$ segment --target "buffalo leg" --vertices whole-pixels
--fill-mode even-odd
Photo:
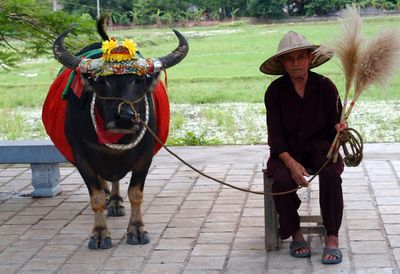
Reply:
[[[123,200],[120,194],[119,181],[114,181],[116,182],[112,182],[112,187],[111,192],[110,199],[107,206],[107,215],[112,217],[123,216],[125,215],[125,209],[123,205]]]
[[[94,213],[94,225],[91,237],[89,241],[88,247],[91,249],[95,249],[100,248],[104,249],[111,248],[112,244],[109,230],[108,229],[104,213],[104,210],[106,206],[106,192],[102,189],[100,190],[94,189],[90,193],[90,201],[92,209]]]
[[[143,191],[139,184],[134,186],[128,189],[128,194],[131,205],[131,214],[127,231],[127,243],[129,244],[136,245],[141,244],[141,245],[149,243],[150,239],[144,225],[141,213],[141,205],[143,201]]]
[[[110,199],[110,190],[108,184],[109,183],[100,177],[98,177],[101,184],[102,188],[105,192],[106,196],[106,203],[108,206]]]

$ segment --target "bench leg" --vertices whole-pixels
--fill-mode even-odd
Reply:
[[[281,241],[278,230],[278,219],[273,198],[271,195],[264,195],[264,205],[265,227],[265,246],[266,250],[280,250]],[[272,188],[273,180],[267,176],[264,171],[264,192],[272,192]]]
[[[53,197],[61,192],[61,188],[59,184],[60,183],[60,179],[59,164],[57,163],[55,164],[31,164],[32,176],[32,186],[34,187],[34,191],[32,193],[32,197]]]

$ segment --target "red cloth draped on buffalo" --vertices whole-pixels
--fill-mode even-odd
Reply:
[[[79,74],[68,68],[64,68],[53,82],[50,88],[42,109],[42,120],[46,131],[52,141],[57,148],[64,156],[68,160],[74,164],[74,159],[71,147],[66,138],[65,131],[65,116],[67,104],[67,100],[62,99],[65,92],[74,92],[79,98],[82,91]],[[158,81],[153,90],[152,93],[155,114],[155,118],[157,122],[157,137],[165,144],[169,133],[170,113],[170,107],[167,93],[162,81]],[[153,151],[153,156],[160,150],[162,146],[160,143],[156,142]],[[108,136],[109,140],[118,140],[120,136],[113,136],[103,132],[103,136]]]

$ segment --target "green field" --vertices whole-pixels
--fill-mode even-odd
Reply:
[[[188,39],[190,48],[188,55],[180,64],[168,70],[168,91],[171,103],[176,104],[194,104],[251,103],[262,103],[265,89],[275,77],[265,75],[259,72],[259,66],[268,57],[275,53],[280,39],[285,32],[292,30],[300,33],[307,37],[310,41],[317,44],[329,41],[339,33],[339,21],[309,23],[254,25],[239,21],[207,27],[177,28]],[[39,109],[43,103],[49,87],[60,66],[50,55],[38,60],[27,60],[16,69],[0,72],[0,120],[10,119],[10,110],[21,109]],[[121,39],[126,37],[134,39],[137,43],[142,54],[146,57],[153,57],[165,55],[176,47],[177,41],[171,29],[152,29],[135,27],[135,29],[113,31],[109,30],[109,34]],[[383,89],[374,87],[368,90],[360,97],[360,101],[380,101],[385,100],[392,101],[400,99],[400,73],[397,73],[390,85]],[[363,33],[368,36],[372,35],[382,28],[400,26],[400,16],[393,17],[376,17],[363,19]],[[343,93],[344,79],[337,60],[333,60],[314,70],[327,76],[335,82],[340,92]],[[24,138],[23,129],[19,126],[7,125],[3,121],[0,130],[0,139],[7,139]],[[177,113],[173,120],[173,125],[181,123],[182,119]],[[18,137],[5,137],[12,129],[23,133],[11,134]],[[24,113],[13,120],[24,120]]]

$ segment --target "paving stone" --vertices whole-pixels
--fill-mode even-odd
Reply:
[[[191,249],[194,243],[194,237],[193,239],[187,238],[173,238],[171,239],[161,239],[157,246],[156,245],[156,250],[186,250]]]
[[[41,219],[42,219],[42,216],[38,215],[27,216],[25,215],[18,215],[20,214],[16,215],[12,218],[6,222],[6,224],[11,225],[32,225],[36,223]]]
[[[394,270],[394,268],[364,268],[360,267],[353,272],[356,274],[374,274],[378,273],[383,274],[391,274],[395,273]]]
[[[36,253],[35,257],[44,257],[48,258],[57,257],[68,257],[72,255],[74,251],[78,249],[80,245],[48,245],[44,247],[40,250],[40,251]]]
[[[376,197],[377,204],[380,205],[400,205],[400,201],[399,197],[395,196],[386,196],[382,197]]]
[[[242,210],[242,205],[239,204],[235,205],[228,206],[224,205],[216,204],[218,205],[214,205],[211,211],[211,214],[215,213],[240,213]],[[220,214],[222,215],[224,214]]]
[[[13,212],[0,212],[0,222],[3,221],[10,219],[15,213]]]
[[[344,204],[345,209],[354,210],[374,210],[374,208],[373,204],[369,201],[365,202],[361,201],[346,201]]]
[[[168,226],[171,227],[201,227],[201,226],[204,221],[204,219],[202,218],[174,218]]]
[[[374,211],[366,210],[345,210],[347,219],[376,219],[378,218],[378,214]]]
[[[118,257],[145,257],[149,255],[152,251],[154,247],[154,246],[151,241],[149,244],[143,245],[131,245],[125,244],[125,240],[121,245],[121,243],[115,246],[115,249],[111,256]]]
[[[49,229],[31,229],[27,231],[20,237],[20,239],[25,240],[48,240],[52,238],[58,231],[57,230]]]
[[[112,253],[112,249],[104,250],[90,250],[86,247],[88,246],[84,246],[75,251],[74,254],[65,262],[68,264],[87,264],[91,265],[95,264],[99,265],[99,262],[104,262]],[[97,270],[97,267],[93,268]]]
[[[144,257],[133,257],[129,256],[129,257],[112,256],[107,260],[105,264],[102,268],[102,270],[109,271],[140,271],[142,267],[142,265],[144,261]]]
[[[195,238],[198,234],[200,230],[200,228],[189,227],[185,227],[181,228],[172,227],[166,229],[162,236],[164,238]]]
[[[351,248],[353,253],[356,254],[377,254],[382,253],[387,255],[388,251],[387,245],[385,241],[351,241]]]
[[[234,235],[235,234],[227,232],[225,233],[218,232],[214,232],[216,233],[200,233],[199,237],[197,241],[198,243],[205,244],[223,244],[223,243],[227,244],[231,243],[234,237]]]
[[[2,238],[6,238],[8,234],[9,235],[21,235],[31,227],[31,225],[27,224],[20,224],[16,225],[10,224],[12,225],[4,224],[0,226],[0,235],[2,235]]]
[[[388,255],[386,254],[379,254],[381,255],[373,254],[355,254],[354,253],[353,258],[354,265],[357,269],[358,267],[363,268],[369,267],[380,268],[389,268],[391,267],[391,263]]]
[[[51,220],[70,220],[72,219],[79,214],[79,211],[53,211],[44,217],[44,219]]]
[[[66,258],[58,257],[44,257],[42,258],[33,258],[27,262],[23,268],[22,267],[22,271],[31,270],[38,271],[36,270],[47,271],[54,271],[58,269],[65,262]]]
[[[257,237],[257,238],[261,238],[265,236],[265,229],[258,227],[240,227],[236,235],[237,238],[248,238],[248,237],[252,238]]]
[[[352,241],[380,241],[384,240],[384,236],[383,238],[382,233],[380,230],[357,230],[353,229],[355,230],[348,230],[350,239]]]
[[[172,213],[164,214],[153,214],[147,213],[143,215],[144,221],[146,224],[153,223],[168,223],[171,219],[173,215]]]
[[[391,197],[389,196],[396,197],[400,197],[400,188],[396,189],[378,189],[374,190],[374,195],[377,197]]]
[[[229,258],[229,263],[250,263],[248,264],[257,263],[266,263],[268,259],[269,253],[268,255],[269,252],[265,250],[235,250],[237,249],[233,250],[232,251]]]
[[[0,212],[9,212],[9,211],[13,212],[17,212],[25,208],[27,205],[23,203],[3,203],[0,208]]]
[[[61,266],[57,273],[67,274],[76,273],[83,274],[87,274],[98,273],[101,266],[97,263],[65,263],[65,264]]]
[[[146,264],[144,268],[140,273],[143,274],[164,274],[180,273],[183,268],[183,264],[152,264],[148,263],[150,264]]]
[[[277,270],[268,270],[266,263],[261,263],[257,262],[249,264],[245,264],[238,262],[229,262],[226,270],[224,273],[234,274],[241,273],[245,274],[246,273],[257,274],[274,273],[291,273],[289,272],[285,271],[280,272]]]
[[[226,256],[230,248],[230,244],[196,244],[193,250],[191,255],[194,256]]]
[[[211,233],[216,232],[231,232],[235,231],[236,227],[236,221],[232,221],[228,222],[206,222],[203,229],[202,228],[202,232],[207,232]]]
[[[7,249],[1,253],[0,256],[0,265],[6,265],[11,264],[22,265],[29,261],[32,256],[34,255],[34,251],[17,251],[7,250]]]
[[[400,205],[383,205],[378,207],[381,214],[400,214]]]
[[[240,212],[231,212],[229,213],[222,213],[224,214],[217,213],[213,213],[209,214],[208,219],[207,217],[207,222],[227,222],[239,220],[238,219],[240,215]]]
[[[378,219],[348,219],[347,222],[348,229],[352,229],[371,230],[376,230],[380,229],[380,225]]]
[[[181,273],[184,274],[220,274],[221,272],[222,271],[214,270],[185,270]]]
[[[234,242],[233,249],[236,250],[244,250],[242,249],[251,250],[264,250],[265,248],[265,243],[264,238],[236,238]]]
[[[209,211],[209,209],[207,208],[194,208],[190,209],[183,209],[179,210],[175,216],[177,218],[184,218],[201,217],[205,217],[208,215]]]
[[[400,224],[385,224],[384,226],[387,234],[389,235],[392,234],[400,234]]]
[[[186,269],[191,270],[189,269],[202,270],[209,270],[207,269],[214,270],[222,270],[225,262],[225,257],[216,257],[218,256],[210,257],[202,257],[198,256],[200,257],[191,257],[190,261],[189,262],[185,268]]]
[[[20,265],[16,264],[18,265],[6,264],[0,264],[0,273],[13,273],[17,271],[20,267]]]
[[[154,250],[151,254],[151,256],[149,260],[149,263],[156,264],[154,263],[163,264],[178,263],[183,264],[185,261],[190,251],[188,250],[173,250],[175,251],[167,250]]]
[[[48,243],[50,245],[55,245],[59,244],[66,245],[72,245],[81,244],[87,240],[89,236],[90,232],[89,234],[90,230],[89,232],[88,230],[86,234],[80,234],[76,235],[72,234],[58,234],[53,237]]]

